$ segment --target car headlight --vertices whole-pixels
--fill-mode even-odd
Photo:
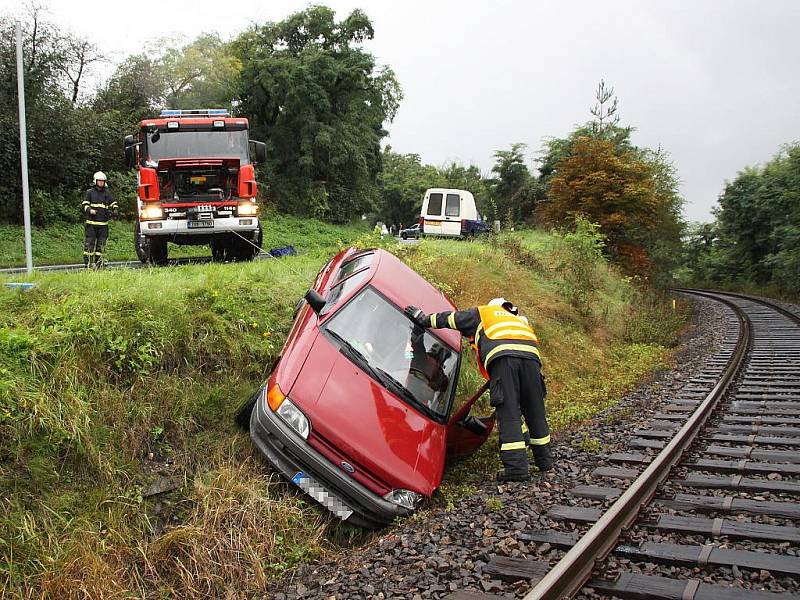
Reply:
[[[256,203],[252,202],[239,202],[237,209],[237,214],[239,217],[244,216],[256,216],[259,211],[259,207]]]
[[[384,496],[384,499],[395,504],[408,509],[414,510],[422,499],[422,495],[412,491],[404,489],[395,489]]]
[[[299,434],[302,438],[307,439],[310,432],[310,424],[306,416],[286,397],[278,408],[276,414],[282,418],[287,425]]]

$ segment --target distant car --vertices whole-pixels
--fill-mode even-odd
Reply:
[[[418,223],[410,227],[403,229],[399,232],[400,236],[403,240],[410,238],[419,239],[420,235],[420,226]]]
[[[402,310],[411,303],[428,312],[455,310],[453,304],[438,290],[391,254],[379,249],[362,251],[351,248],[335,256],[321,270],[296,315],[295,322],[267,384],[250,399],[249,426],[251,439],[276,470],[337,516],[359,527],[377,528],[411,512],[440,485],[446,457],[469,455],[486,440],[494,425],[494,417],[469,417],[469,405],[454,411],[455,393],[461,362],[461,340],[458,332],[450,330],[428,331],[414,325]]]

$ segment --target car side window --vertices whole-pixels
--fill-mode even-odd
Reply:
[[[337,282],[342,280],[364,267],[371,266],[373,254],[371,253],[365,253],[357,256],[344,263],[339,269],[336,279]]]
[[[362,284],[369,272],[369,267],[372,262],[373,253],[366,253],[358,256],[343,264],[339,269],[335,282],[326,295],[326,303],[320,314],[323,315],[330,311],[338,302],[340,298],[347,295]]]
[[[460,216],[460,196],[457,194],[447,194],[446,201],[445,212],[445,216],[452,217],[456,217]]]
[[[427,215],[440,216],[442,213],[442,209],[443,193],[431,193],[429,196]]]

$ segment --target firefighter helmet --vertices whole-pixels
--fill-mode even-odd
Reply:
[[[495,298],[489,301],[488,306],[501,306],[516,316],[519,313],[518,308],[511,302],[504,298],[500,297],[499,298]]]
[[[94,173],[93,178],[93,182],[96,186],[97,181],[100,180],[107,181],[107,177],[102,171],[98,171]]]

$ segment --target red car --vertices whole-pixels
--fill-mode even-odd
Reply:
[[[301,305],[279,359],[266,385],[246,405],[251,439],[268,460],[283,475],[340,518],[356,526],[377,528],[411,512],[440,485],[446,456],[465,456],[483,444],[494,426],[494,417],[478,418],[469,416],[470,401],[453,411],[461,358],[461,340],[458,331],[444,330],[430,332],[418,327],[402,312],[411,303],[428,312],[455,310],[454,305],[438,290],[393,255],[383,250],[358,250],[351,248],[335,256],[323,267]]]

